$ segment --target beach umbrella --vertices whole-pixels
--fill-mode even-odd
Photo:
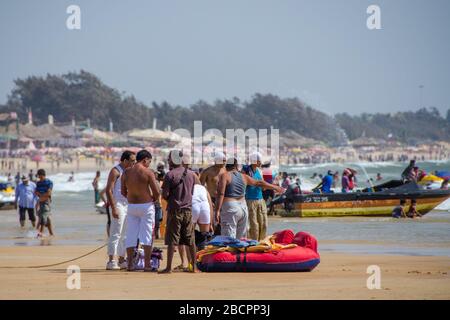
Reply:
[[[167,131],[163,131],[155,129],[145,129],[141,130],[137,129],[128,133],[128,137],[134,138],[151,141],[170,141],[177,142],[181,140],[181,136],[173,132]]]

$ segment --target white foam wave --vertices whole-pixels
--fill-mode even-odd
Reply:
[[[349,165],[352,166],[358,166],[366,168],[375,168],[394,167],[405,167],[407,164],[399,162],[350,162]]]
[[[320,180],[314,181],[312,181],[308,179],[301,179],[301,189],[304,190],[311,190],[315,187],[320,183]]]
[[[285,167],[287,167],[289,171],[298,171],[307,170],[324,168],[340,166],[340,164],[332,163],[323,163],[319,164],[310,164],[290,165]]]
[[[76,193],[86,191],[92,191],[93,189],[92,182],[95,176],[95,172],[86,172],[82,173],[75,173],[73,182],[67,182],[71,174],[63,173],[59,173],[55,175],[51,175],[48,177],[53,183],[53,189],[55,193],[63,192],[70,193]],[[99,185],[102,189],[106,184],[107,176],[108,172],[101,172],[101,176]]]

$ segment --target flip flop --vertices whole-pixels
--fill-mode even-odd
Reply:
[[[172,272],[172,270],[162,269],[164,270],[158,271],[158,274],[171,274]]]
[[[175,271],[185,271],[183,270],[187,268],[188,267],[183,267],[183,265],[180,265],[176,267],[172,270]]]
[[[188,267],[184,267],[183,270],[183,272],[194,273],[194,270],[192,264],[188,264],[190,265]]]

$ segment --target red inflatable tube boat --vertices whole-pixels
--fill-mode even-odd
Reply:
[[[294,235],[293,230],[285,230],[275,233],[275,243],[287,244],[294,243],[298,245],[297,247],[261,253],[249,252],[219,252],[204,256],[201,262],[197,262],[198,269],[204,272],[295,272],[310,271],[316,267],[320,262],[320,257],[317,251],[317,240],[311,235],[305,232],[300,232]]]

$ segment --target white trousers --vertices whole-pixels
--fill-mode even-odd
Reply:
[[[148,246],[152,245],[153,234],[153,230],[155,223],[155,207],[153,201],[148,203],[138,204],[129,204],[128,206],[126,240],[125,242],[126,248],[135,247],[137,243],[138,239],[140,244]]]
[[[127,205],[122,203],[117,203],[116,206],[119,217],[118,219],[111,217],[110,234],[108,241],[108,255],[119,256],[124,258],[126,253],[125,240],[126,236],[125,232],[126,228]]]

